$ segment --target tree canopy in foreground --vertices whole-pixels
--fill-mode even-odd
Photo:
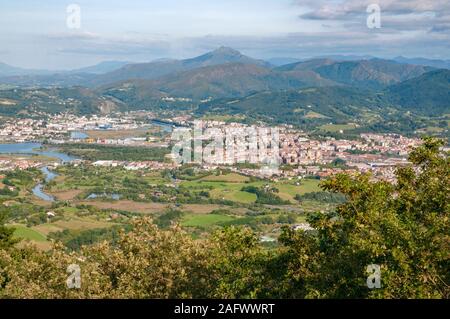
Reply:
[[[322,189],[346,195],[346,201],[331,214],[317,213],[309,216],[309,222],[315,230],[307,231],[285,228],[280,238],[281,247],[268,250],[261,246],[255,233],[246,228],[229,227],[217,231],[206,240],[195,240],[176,225],[162,231],[149,219],[138,219],[130,232],[121,234],[120,239],[115,243],[104,242],[84,247],[78,252],[70,252],[58,242],[50,252],[43,252],[31,247],[15,248],[11,230],[0,226],[0,297],[7,298],[450,298],[449,254],[450,250],[449,208],[449,157],[440,150],[444,142],[434,139],[425,139],[424,144],[410,153],[411,166],[396,169],[396,184],[372,180],[370,175],[338,175],[322,183]],[[66,282],[68,277],[67,266],[77,263],[81,270],[81,289],[67,289]],[[381,288],[369,289],[367,285],[367,265],[379,265]]]

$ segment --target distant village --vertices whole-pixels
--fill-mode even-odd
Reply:
[[[118,130],[132,130],[144,126],[136,120],[136,114],[129,114],[125,113],[115,117],[109,116],[100,116],[94,115],[89,117],[83,116],[77,116],[69,114],[55,115],[49,115],[44,119],[16,119],[7,121],[0,128],[0,141],[20,143],[21,142],[51,140],[66,142],[80,139],[77,135],[78,132],[93,130],[107,130],[111,129]]]

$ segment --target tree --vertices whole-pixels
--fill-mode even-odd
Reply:
[[[316,214],[308,220],[317,232],[296,232],[286,228],[281,239],[287,249],[284,255],[287,278],[292,278],[292,282],[283,293],[288,296],[334,298],[450,298],[449,237],[450,187],[449,172],[450,168],[448,155],[439,151],[443,141],[427,138],[424,143],[410,154],[411,166],[400,168],[396,171],[397,182],[393,184],[382,181],[375,181],[367,174],[354,177],[346,175],[339,175],[321,184],[325,190],[345,194],[348,200],[332,214]],[[367,286],[367,265],[375,264],[381,267],[381,289],[370,290]]]
[[[346,161],[340,158],[335,158],[337,159],[333,160],[331,164],[334,166],[338,167],[342,167],[346,166]]]
[[[13,250],[0,250],[0,298],[191,298],[213,298],[254,297],[262,283],[264,263],[261,258],[264,254],[258,244],[258,239],[250,230],[231,227],[218,231],[207,241],[196,241],[178,226],[174,226],[166,230],[161,230],[149,219],[144,218],[135,221],[132,229],[129,233],[122,232],[117,243],[105,242],[83,247],[80,251],[69,252],[60,244],[56,244],[50,252],[43,252],[30,247]],[[81,289],[66,289],[67,267],[73,263],[81,268]]]
[[[11,227],[6,227],[5,224],[7,215],[6,212],[4,212],[0,211],[0,249],[4,249],[8,248],[12,246],[16,243],[18,242],[18,240],[13,238],[13,236],[15,229]]]
[[[397,169],[395,183],[374,180],[370,174],[352,176],[341,174],[321,183],[324,190],[345,195],[346,199],[333,213],[315,213],[308,216],[308,221],[314,230],[301,231],[285,227],[279,239],[283,246],[269,250],[260,245],[258,236],[248,228],[228,227],[218,230],[208,237],[196,240],[179,226],[164,223],[161,230],[149,219],[135,219],[129,232],[120,232],[119,238],[83,247],[80,251],[68,252],[63,245],[57,244],[48,252],[39,251],[32,247],[12,248],[12,231],[1,226],[0,267],[0,297],[11,298],[450,298],[450,228],[449,224],[450,202],[450,168],[448,154],[441,151],[443,141],[427,138],[422,145],[410,154],[411,165]],[[67,267],[72,264],[78,264],[83,272],[81,289],[70,290],[66,288]],[[378,265],[381,270],[381,289],[370,289],[366,283],[369,275],[366,271],[368,265]],[[171,212],[169,220],[179,215]],[[5,222],[1,214],[0,226]]]

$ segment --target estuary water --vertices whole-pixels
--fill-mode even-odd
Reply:
[[[150,123],[155,126],[157,126],[161,128],[164,132],[170,133],[173,131],[174,125],[166,122],[155,119],[152,119]]]
[[[63,163],[68,163],[72,161],[76,160],[76,158],[72,156],[53,150],[41,150],[42,144],[40,143],[13,143],[11,144],[0,144],[0,154],[16,154],[31,155],[36,154],[58,159]],[[43,184],[38,184],[32,190],[33,194],[42,200],[51,202],[55,200],[51,195],[47,194],[43,191]],[[45,177],[45,181],[49,182],[58,176],[57,174],[49,170],[48,167],[42,167],[41,170]]]
[[[53,202],[54,200],[53,196],[50,195],[44,192],[43,189],[44,185],[40,184],[39,184],[34,187],[32,191],[34,195],[41,199],[45,201]],[[58,176],[59,175],[49,170],[48,167],[42,167],[41,170],[42,172],[45,176],[45,182],[49,182]]]
[[[29,142],[27,143],[18,143],[4,144],[0,144],[0,154],[32,154],[41,155],[57,159],[64,163],[70,162],[77,159],[74,157],[54,150],[48,149],[50,150],[41,150],[42,144],[40,143],[35,143]]]
[[[72,139],[80,140],[87,139],[89,137],[85,132],[79,131],[74,131],[70,133],[71,140]]]

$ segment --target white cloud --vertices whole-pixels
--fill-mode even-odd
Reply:
[[[0,39],[7,44],[8,52],[0,52],[3,62],[29,67],[74,68],[107,59],[117,59],[129,61],[148,61],[160,57],[182,58],[191,57],[224,45],[233,47],[257,58],[268,58],[280,56],[303,58],[324,55],[344,54],[349,55],[370,55],[384,57],[392,57],[397,55],[448,58],[450,54],[450,0],[234,0],[221,1],[203,0],[172,0],[158,1],[130,0],[126,3],[112,0],[107,7],[102,0],[79,0],[82,10],[82,30],[68,30],[65,23],[66,13],[64,5],[49,3],[44,8],[36,4],[25,12],[15,4],[11,4],[4,19],[0,19]],[[366,24],[367,4],[379,3],[382,11],[382,29],[369,29]]]
[[[319,1],[299,1],[296,1],[296,4],[308,8],[307,12],[299,17],[306,20],[336,20],[346,22],[349,26],[354,25],[354,21],[362,21],[367,15],[366,10],[368,5],[376,3],[380,6],[382,15],[383,27],[388,29],[400,31],[407,30],[435,31],[436,32],[448,30],[450,16],[450,1],[446,0],[353,0],[331,1],[317,0]]]

